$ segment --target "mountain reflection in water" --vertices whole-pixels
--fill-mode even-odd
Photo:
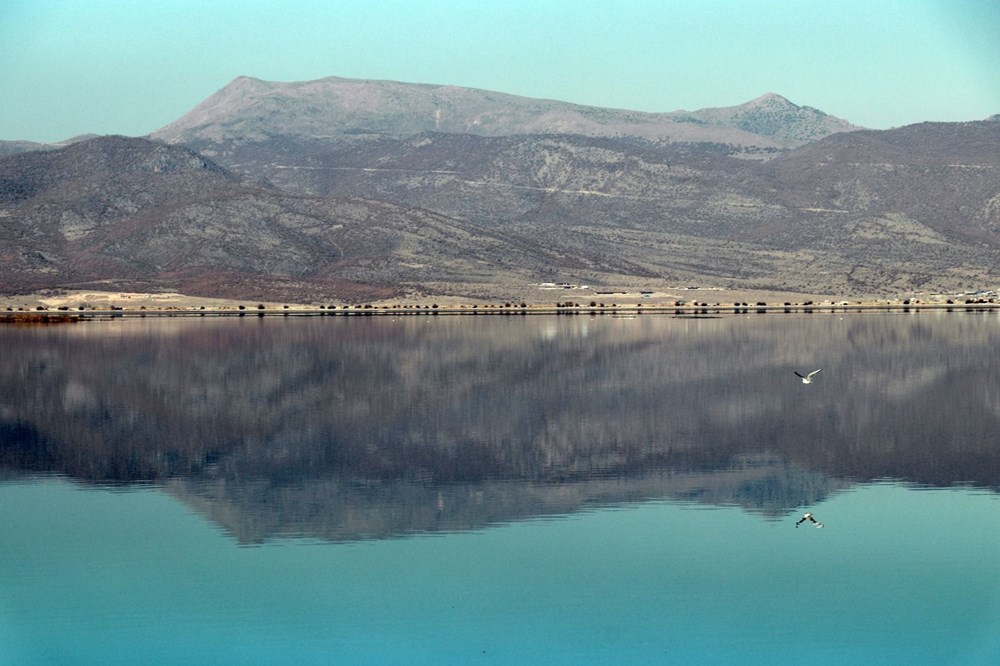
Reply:
[[[993,313],[813,314],[685,319],[645,314],[632,319],[581,316],[150,319],[88,322],[71,327],[0,329],[0,466],[5,476],[53,472],[92,484],[156,483],[249,544],[289,534],[336,541],[481,527],[492,523],[573,512],[585,506],[661,498],[715,505],[737,505],[771,520],[858,483],[889,478],[925,486],[967,485],[1000,489],[1000,385],[995,350],[1000,342],[1000,321]],[[804,385],[792,372],[824,368],[812,385]]]

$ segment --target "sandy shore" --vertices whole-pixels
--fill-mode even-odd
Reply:
[[[377,312],[509,312],[513,310],[533,312],[671,310],[677,309],[699,311],[706,308],[716,311],[762,310],[767,311],[808,308],[816,309],[941,308],[971,304],[990,308],[999,307],[989,299],[960,295],[937,295],[924,298],[889,297],[885,298],[840,298],[828,295],[742,291],[712,288],[605,292],[576,288],[543,288],[532,291],[531,298],[492,301],[451,296],[418,296],[361,304],[333,303],[279,303],[210,298],[173,293],[74,291],[40,293],[0,297],[0,315],[20,312],[63,313],[113,312],[147,314],[173,313],[254,314],[295,314],[361,311],[370,314]]]

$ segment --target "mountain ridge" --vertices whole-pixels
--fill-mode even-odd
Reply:
[[[362,301],[399,295],[429,282],[467,279],[492,264],[524,281],[538,267],[556,259],[549,251],[517,237],[421,208],[347,195],[316,197],[283,191],[262,179],[239,175],[186,148],[130,137],[102,137],[57,150],[24,153],[0,158],[0,289],[16,293],[52,288],[97,288],[181,291],[187,294],[265,300],[309,301],[330,299]],[[582,261],[566,252],[560,260],[572,264]]]
[[[853,296],[933,290],[950,293],[997,284],[1000,217],[1000,122],[922,123],[891,130],[846,129],[845,122],[771,92],[738,106],[652,114],[582,106],[452,86],[329,78],[288,84],[240,77],[151,138],[102,137],[0,157],[0,289],[8,291],[112,285],[266,300],[361,301],[409,293],[528,300],[547,297],[531,285],[552,282],[647,289],[675,285],[712,285],[745,291]]]
[[[528,299],[534,283],[557,282],[608,285],[710,284],[744,290],[844,295],[959,290],[997,283],[996,253],[1000,247],[1000,150],[1000,123],[925,124],[894,130],[838,133],[763,162],[735,159],[717,144],[665,144],[629,138],[540,135],[500,137],[436,134],[329,145],[278,137],[269,142],[235,142],[212,159],[190,149],[137,138],[102,137],[57,150],[25,153],[0,158],[0,283],[6,291],[144,284],[162,290],[269,300],[360,300],[412,293]]]
[[[456,86],[331,77],[310,81],[272,82],[241,75],[177,120],[151,133],[149,137],[169,143],[220,142],[233,137],[255,140],[281,135],[320,138],[332,135],[371,134],[405,137],[427,131],[495,136],[518,134],[579,134],[587,136],[635,136],[653,140],[710,142],[783,149],[834,132],[859,129],[848,122],[807,107],[799,107],[775,94],[735,107],[656,113],[604,108]],[[760,116],[780,112],[785,128],[775,132],[777,121],[765,122]],[[803,126],[789,129],[791,123]]]

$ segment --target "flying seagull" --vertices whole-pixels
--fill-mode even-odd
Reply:
[[[811,384],[814,376],[823,369],[818,369],[811,372],[807,375],[803,375],[796,371],[793,373],[800,378],[804,384]]]
[[[795,525],[796,528],[802,523],[806,521],[811,521],[817,528],[821,528],[824,526],[822,522],[817,521],[814,517],[810,512],[806,512],[801,519],[798,520]]]

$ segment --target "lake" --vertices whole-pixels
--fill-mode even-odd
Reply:
[[[0,329],[0,664],[627,663],[1000,664],[1000,314],[992,312],[815,313],[683,317],[660,315],[144,318]],[[792,374],[823,368],[808,386]],[[824,525],[795,525],[807,510]]]

